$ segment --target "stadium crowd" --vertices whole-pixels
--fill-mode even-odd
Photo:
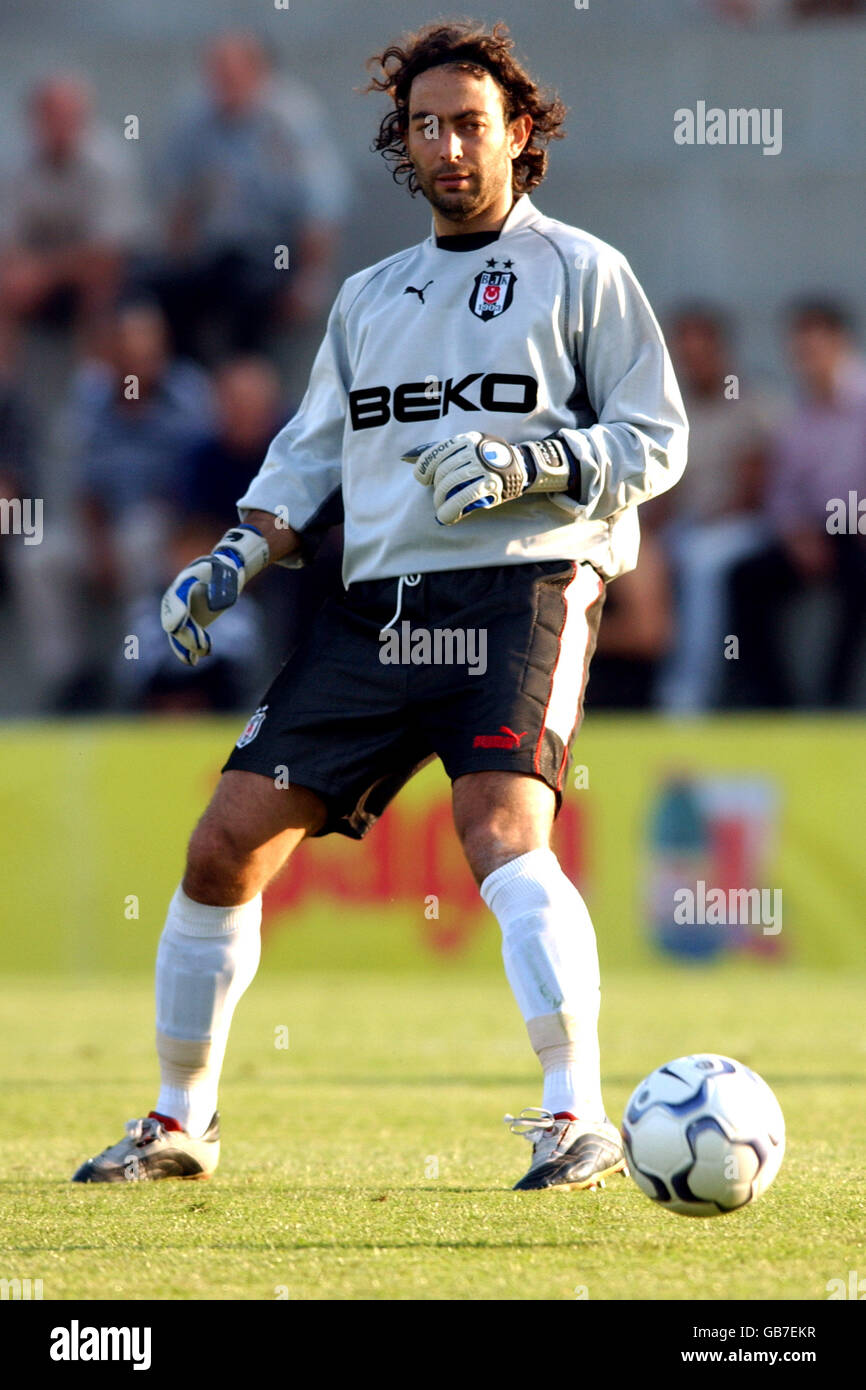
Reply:
[[[278,70],[254,36],[225,32],[203,50],[199,86],[181,117],[166,122],[161,156],[145,177],[122,135],[104,128],[90,84],[72,72],[47,76],[28,95],[24,115],[27,137],[3,190],[0,230],[0,500],[12,520],[15,499],[44,499],[44,530],[37,543],[7,524],[0,536],[0,628],[12,696],[4,695],[4,714],[246,710],[325,594],[339,583],[339,528],[330,530],[307,568],[270,572],[220,623],[216,654],[193,671],[174,661],[159,624],[158,595],[181,566],[212,547],[274,434],[297,405],[297,345],[320,333],[336,284],[336,263],[351,194],[345,162],[313,92]],[[642,508],[643,540],[639,569],[611,585],[588,694],[588,707],[697,712],[719,708],[863,708],[866,611],[866,536],[858,531],[858,500],[866,498],[866,364],[845,309],[828,296],[786,305],[783,325],[791,391],[772,393],[737,371],[737,335],[723,308],[693,303],[662,312],[691,427],[689,468],[677,489]],[[846,528],[829,524],[833,500],[845,505]]]

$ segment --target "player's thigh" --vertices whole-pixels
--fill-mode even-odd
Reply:
[[[277,779],[262,774],[240,770],[229,770],[224,772],[209,804],[193,834],[190,844],[190,861],[215,856],[236,865],[249,861],[266,859],[279,865],[308,834],[314,834],[324,823],[327,813],[324,801],[312,790],[296,784],[281,785]]]
[[[468,773],[455,779],[452,788],[452,804],[455,827],[469,865],[478,883],[497,868],[534,849],[548,847],[556,810],[556,797],[552,788],[541,778],[516,772],[491,770]]]

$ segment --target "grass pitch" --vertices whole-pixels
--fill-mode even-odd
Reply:
[[[753,1208],[707,1221],[679,1218],[655,1207],[631,1182],[617,1178],[598,1194],[517,1194],[509,1189],[526,1168],[530,1148],[501,1125],[502,1113],[541,1101],[537,1067],[505,981],[436,965],[424,976],[322,973],[276,979],[265,967],[238,1009],[222,1089],[223,1162],[213,1181],[77,1187],[67,1181],[82,1159],[120,1137],[124,1119],[149,1110],[155,1099],[150,982],[7,981],[0,1044],[7,1063],[0,1107],[0,1199],[4,1213],[0,1276],[42,1279],[45,1299],[391,1299],[628,1300],[827,1299],[827,1281],[866,1271],[866,1223],[863,980],[740,966],[712,971],[606,972],[602,1024],[606,1103],[617,1123],[634,1084],[655,1065],[689,1051],[717,1049],[760,1070],[776,1091],[787,1119],[788,1151],[776,1184]]]

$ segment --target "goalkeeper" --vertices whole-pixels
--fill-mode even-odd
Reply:
[[[598,1047],[599,975],[595,934],[586,906],[549,847],[572,742],[577,731],[607,583],[637,563],[637,505],[675,484],[685,465],[688,426],[660,328],[626,260],[594,236],[545,215],[530,198],[546,171],[548,141],[561,135],[564,107],[543,94],[515,57],[504,25],[487,31],[468,22],[432,24],[383,52],[370,85],[392,99],[375,145],[433,211],[429,236],[346,281],[334,304],[301,408],[276,438],[239,504],[239,518],[212,551],[182,572],[163,598],[162,621],[176,656],[194,665],[219,639],[213,621],[267,565],[304,563],[322,527],[345,516],[344,590],[320,611],[309,636],[275,678],[238,738],[217,789],[190,841],[185,874],[169,906],[156,966],[156,1039],[162,1082],[151,1112],[74,1174],[77,1182],[202,1176],[215,1171],[219,1155],[218,1082],[233,1012],[258,967],[262,890],[305,837],[337,833],[360,840],[414,771],[436,756],[451,779],[455,828],[482,897],[501,927],[505,968],[542,1071],[541,1105],[506,1121],[533,1145],[521,1190],[594,1188],[625,1167],[620,1136],[605,1114]],[[485,632],[486,669],[382,660],[384,641],[408,623],[410,631]]]

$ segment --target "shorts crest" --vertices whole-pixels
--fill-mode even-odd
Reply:
[[[258,708],[248,722],[243,731],[235,746],[239,748],[245,747],[255,739],[267,714],[268,706],[264,705]]]

